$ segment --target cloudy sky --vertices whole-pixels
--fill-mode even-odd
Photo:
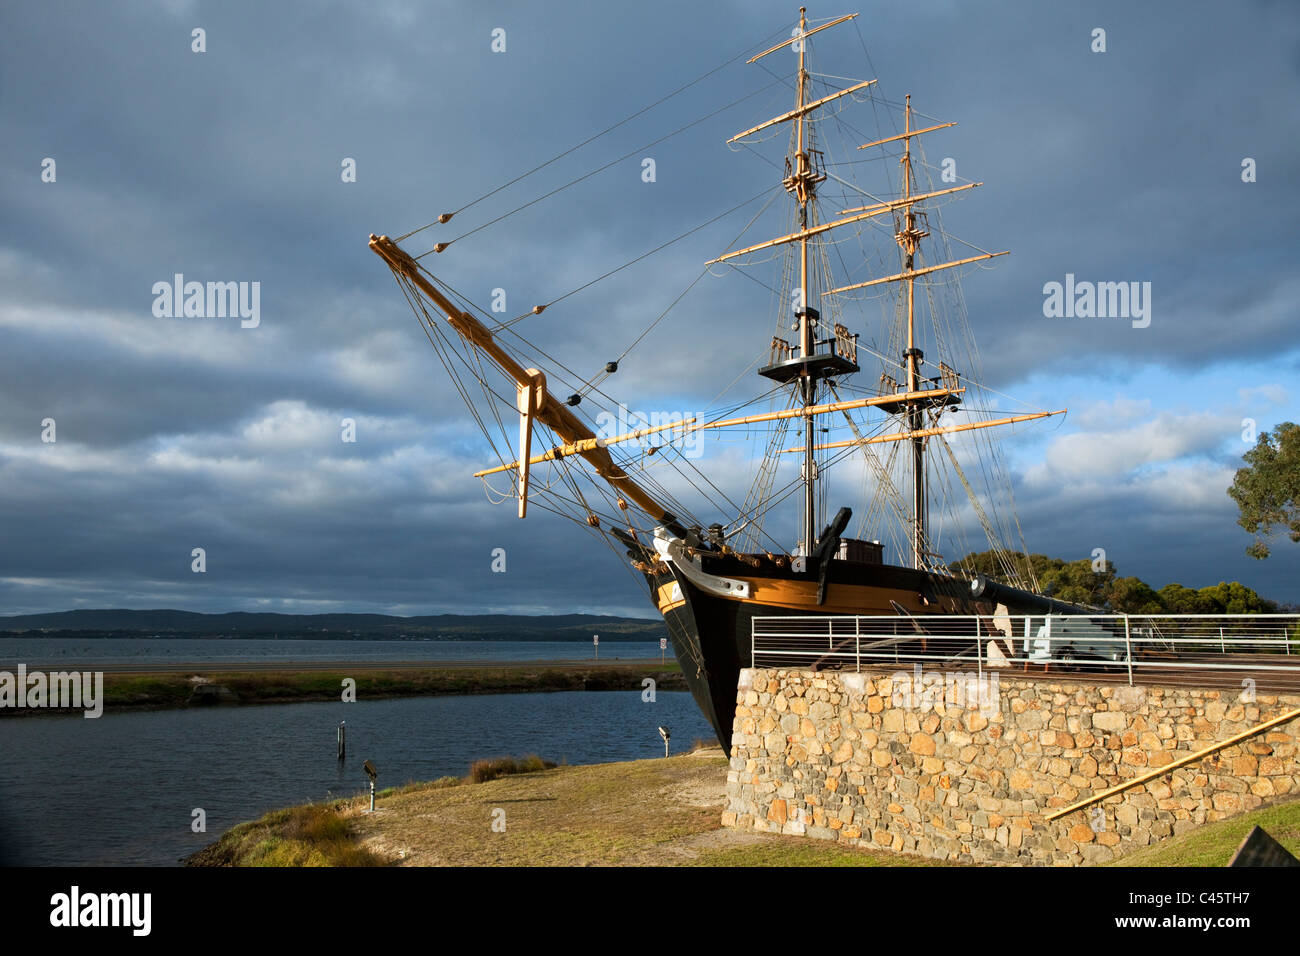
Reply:
[[[140,2],[4,4],[0,23],[0,612],[115,606],[204,610],[649,613],[627,570],[579,529],[543,512],[517,522],[510,502],[492,506],[471,471],[492,461],[383,264],[365,246],[369,233],[403,234],[483,194],[733,58],[791,35],[795,3],[218,3]],[[845,58],[821,67],[847,79],[879,78],[878,110],[910,93],[925,116],[960,123],[928,147],[928,162],[953,157],[961,178],[987,184],[944,211],[946,229],[987,249],[1012,250],[963,285],[987,384],[1036,408],[1069,408],[1067,417],[1016,429],[1002,442],[1028,547],[1072,560],[1102,546],[1121,573],[1197,587],[1237,578],[1276,600],[1300,601],[1300,548],[1281,538],[1267,562],[1252,561],[1226,489],[1245,449],[1243,419],[1259,430],[1300,418],[1297,245],[1300,223],[1300,9],[1292,3],[877,3],[809,10],[815,20],[860,10],[860,19],[814,49]],[[681,96],[411,242],[420,253],[734,101],[738,104],[424,261],[479,304],[504,288],[512,316],[555,298],[772,187],[781,175],[753,150],[728,151],[725,138],[789,107],[790,90],[766,70],[734,61]],[[644,407],[701,408],[745,368],[771,335],[766,291],[733,270],[715,269],[625,363],[606,389]],[[617,355],[734,239],[755,207],[749,207],[528,321],[532,339],[586,376]],[[1044,316],[1044,283],[1078,280],[1151,282],[1151,322]],[[179,274],[188,281],[259,282],[259,320],[157,316],[153,288]],[[507,574],[490,571],[494,547],[507,551]],[[656,160],[655,182],[643,182],[641,153]],[[206,573],[190,570],[195,547],[206,550]],[[356,442],[341,441],[342,419],[356,421]]]

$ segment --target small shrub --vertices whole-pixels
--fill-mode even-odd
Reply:
[[[482,783],[507,775],[532,773],[554,768],[556,764],[550,761],[545,761],[533,753],[522,758],[502,757],[477,760],[471,766],[467,780],[472,783]]]

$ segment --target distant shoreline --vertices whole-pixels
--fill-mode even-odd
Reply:
[[[654,679],[656,691],[687,690],[679,665],[654,659],[605,662],[592,661],[429,664],[425,662],[403,662],[291,664],[270,661],[266,665],[180,664],[174,669],[104,671],[104,714],[129,711],[342,700],[345,678],[355,680],[356,701],[403,697],[580,691],[643,690],[645,677]],[[79,710],[2,707],[0,719],[23,716],[80,715]]]

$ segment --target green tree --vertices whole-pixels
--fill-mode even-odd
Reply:
[[[1222,581],[1217,585],[1200,589],[1198,593],[1214,604],[1208,613],[1238,614],[1261,613],[1271,613],[1276,611],[1277,604],[1262,597],[1252,589],[1237,582],[1226,583]]]
[[[1197,590],[1175,583],[1168,584],[1157,591],[1137,577],[1117,577],[1115,566],[1107,560],[1104,571],[1093,571],[1093,561],[1087,558],[1071,562],[1038,554],[1010,552],[1013,565],[1022,570],[1031,563],[1038,576],[1041,593],[1068,602],[1129,614],[1224,614],[1277,613],[1278,605],[1238,582],[1224,582]],[[954,570],[970,575],[981,572],[998,582],[1015,585],[1001,573],[1002,565],[994,551],[969,554],[958,562]]]
[[[1025,586],[1025,582],[1010,579],[1003,571],[1004,566],[998,552],[990,550],[982,552],[969,554],[956,562],[956,569],[972,578],[978,573],[983,573],[991,580],[1010,586]],[[1060,568],[1066,562],[1040,554],[1027,555],[1021,552],[1004,552],[1015,569],[1023,576],[1031,566],[1033,571],[1040,579],[1045,572]]]
[[[1135,614],[1158,614],[1167,609],[1158,593],[1145,582],[1135,577],[1127,577],[1114,580],[1109,590],[1108,605],[1115,612]]]
[[[1271,550],[1262,538],[1272,534],[1275,525],[1286,528],[1292,542],[1300,542],[1300,426],[1290,422],[1282,422],[1271,433],[1266,431],[1259,434],[1256,445],[1242,457],[1248,466],[1237,471],[1228,493],[1237,504],[1240,512],[1238,524],[1257,538],[1246,552],[1257,559],[1267,558]]]
[[[1040,580],[1045,594],[1067,602],[1102,607],[1106,606],[1116,574],[1114,565],[1107,560],[1104,571],[1098,572],[1093,570],[1093,563],[1089,558],[1063,564],[1040,575]]]
[[[1215,600],[1195,589],[1188,588],[1178,583],[1170,583],[1159,590],[1158,595],[1166,611],[1173,614],[1210,614],[1216,612]]]

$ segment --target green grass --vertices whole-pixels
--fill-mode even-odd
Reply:
[[[1162,840],[1159,844],[1134,850],[1105,865],[1116,866],[1191,867],[1225,867],[1252,827],[1259,825],[1295,856],[1300,857],[1300,799],[1263,808],[1231,819],[1204,825],[1189,833]]]
[[[558,667],[517,664],[485,667],[339,671],[229,672],[203,673],[206,682],[230,688],[241,703],[291,702],[341,699],[343,678],[355,679],[357,699],[530,692],[579,691],[585,688],[640,691],[642,677],[653,676],[661,690],[686,689],[678,664],[648,666],[595,662],[590,665]],[[189,704],[196,687],[188,674],[108,674],[104,678],[104,705],[106,709],[183,707]]]
[[[793,837],[774,837],[755,844],[705,851],[689,865],[709,867],[868,867],[891,866],[944,866],[944,862],[886,852],[837,845],[826,841],[809,839],[805,842]]]
[[[349,867],[389,865],[389,861],[359,844],[349,820],[340,814],[340,805],[311,805],[275,811],[254,822],[242,824],[229,832],[217,843],[201,851],[193,858],[195,862],[210,866],[283,867]]]

